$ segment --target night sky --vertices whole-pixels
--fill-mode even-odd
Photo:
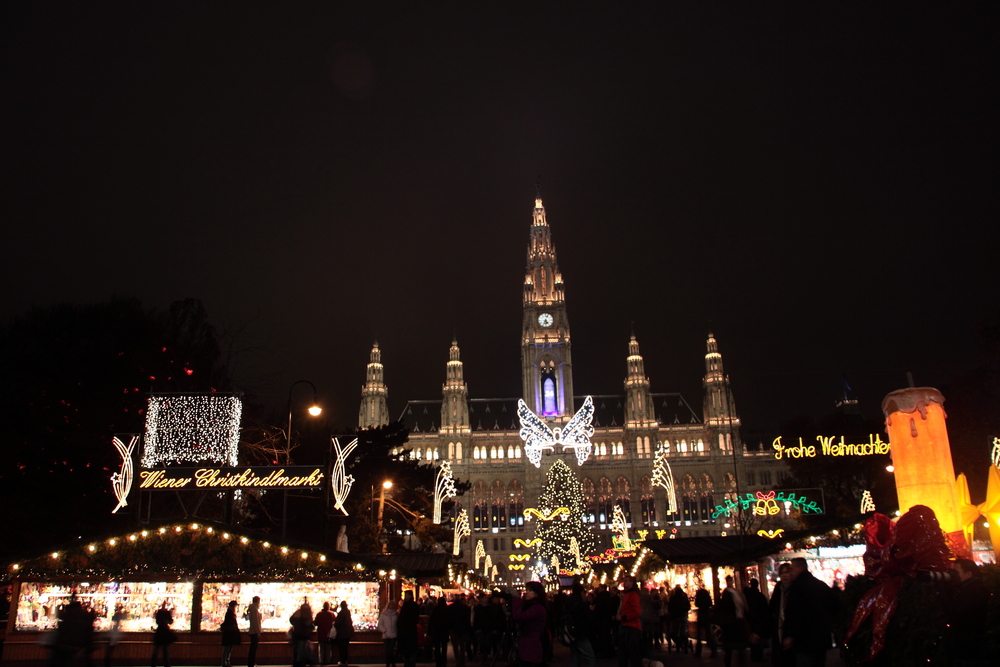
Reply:
[[[3,6],[3,155],[0,318],[61,302],[90,303],[130,294],[159,309],[188,296],[202,299],[219,331],[240,331],[234,374],[242,387],[280,411],[293,380],[315,381],[333,422],[354,423],[372,340],[381,344],[392,413],[399,415],[407,398],[440,398],[450,340],[457,333],[472,397],[519,396],[521,291],[536,180],[540,185],[566,285],[577,394],[621,391],[630,330],[638,336],[654,392],[680,391],[699,409],[706,333],[715,332],[745,428],[764,431],[795,415],[829,413],[847,378],[870,416],[911,370],[918,385],[943,385],[981,363],[977,327],[997,318],[997,81],[994,26],[970,9],[750,3],[603,3],[596,11],[575,3],[486,2],[427,9],[432,3],[208,3],[75,3],[66,6],[24,2]]]

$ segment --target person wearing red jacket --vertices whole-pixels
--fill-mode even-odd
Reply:
[[[641,607],[640,598],[634,577],[626,575],[623,581],[624,590],[618,618],[620,623],[618,655],[619,667],[641,667],[642,640],[641,625]]]

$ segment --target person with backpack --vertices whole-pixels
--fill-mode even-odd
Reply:
[[[586,599],[584,586],[579,583],[574,583],[571,595],[566,605],[565,612],[558,629],[558,638],[561,643],[570,648],[571,667],[595,667],[596,661],[596,654],[590,639],[594,632],[594,613]]]

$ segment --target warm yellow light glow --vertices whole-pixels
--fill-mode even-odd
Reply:
[[[287,547],[283,547],[282,546],[281,551],[283,554],[287,554],[288,553],[288,549]]]
[[[117,542],[115,539],[110,539],[109,541],[109,545],[114,546],[118,543]]]
[[[244,537],[241,537],[241,543],[245,544],[249,542],[248,538]]]
[[[165,527],[161,527],[159,530],[159,533],[162,534],[166,532],[166,528]]]
[[[224,532],[222,536],[223,536],[224,539],[229,539],[230,537],[229,533],[228,532]]]
[[[319,559],[321,562],[325,562],[327,559],[325,555],[321,555]]]
[[[262,543],[262,545],[264,548],[268,548],[270,547],[270,543],[266,541]]]
[[[141,531],[141,537],[147,537],[148,535],[148,531],[146,530]]]
[[[300,556],[301,558],[302,559],[307,559],[308,555],[307,552],[302,552]]]
[[[393,484],[392,480],[387,480],[382,483],[383,488],[387,490],[392,488]]]
[[[178,533],[182,532],[182,530],[181,526],[176,526],[175,528],[175,532]]]
[[[59,557],[59,553],[57,552],[53,552],[52,554],[52,558],[55,559],[56,559]]]
[[[194,530],[198,530],[199,528],[199,524],[195,523],[191,524],[191,529]]]
[[[129,540],[134,542],[137,538],[137,535],[133,534],[129,536]]]
[[[314,404],[308,408],[308,411],[311,416],[319,416],[322,412],[322,408],[318,405]]]
[[[95,545],[90,545],[89,544],[88,549],[90,552],[94,552],[96,549]]]
[[[206,530],[207,533],[211,534],[214,532],[212,527],[207,527]]]
[[[963,528],[959,511],[959,502],[943,404],[945,398],[934,388],[911,388],[891,392],[884,400],[882,405],[890,440],[896,485],[900,511],[904,513],[915,505],[924,505],[933,509],[942,530],[947,534],[953,534],[962,542],[961,532]]]
[[[892,473],[895,471],[895,467],[891,464],[889,465],[887,465],[885,469],[886,469],[887,472]]]
[[[15,563],[15,564],[12,565],[12,569],[14,570],[18,570],[19,569],[19,565]]]

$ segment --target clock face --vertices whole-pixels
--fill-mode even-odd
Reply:
[[[553,325],[553,318],[551,314],[547,313],[543,313],[538,316],[538,322],[540,326],[547,328]]]

